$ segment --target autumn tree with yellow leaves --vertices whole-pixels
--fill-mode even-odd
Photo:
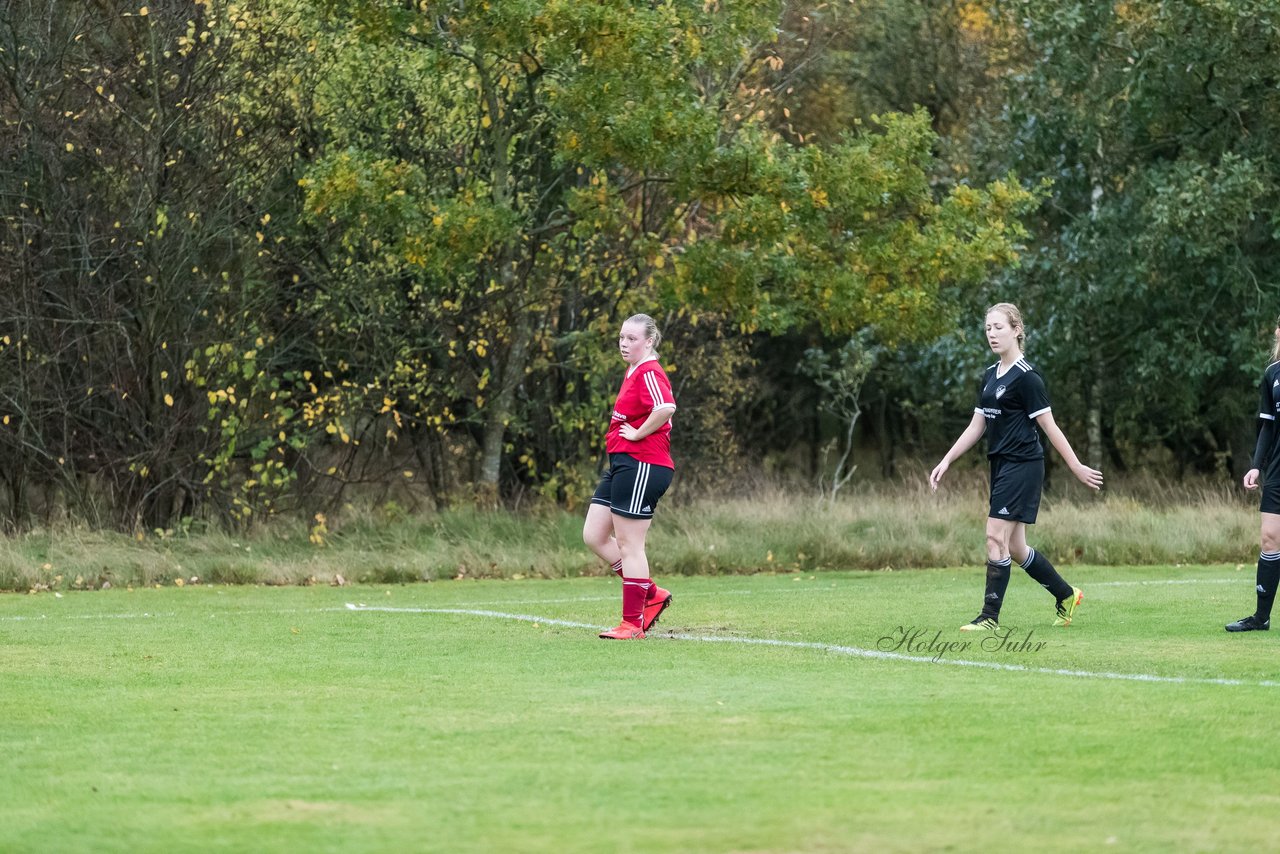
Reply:
[[[734,336],[814,329],[831,336],[869,333],[886,342],[930,337],[947,322],[946,293],[1014,260],[1032,194],[1009,179],[938,194],[928,181],[936,138],[925,113],[888,114],[812,145],[781,134],[772,118],[786,107],[794,72],[778,45],[786,10],[781,2],[569,2],[565,0],[394,3],[323,0],[210,1],[122,11],[68,1],[52,28],[43,7],[19,2],[0,12],[0,100],[4,241],[0,314],[9,324],[0,354],[0,451],[12,525],[55,507],[126,528],[152,529],[197,516],[251,520],[296,507],[308,512],[350,482],[421,482],[437,500],[468,494],[493,503],[519,485],[571,503],[588,487],[619,372],[611,341],[619,321],[636,309],[658,314],[674,335],[666,352],[683,399],[703,402],[680,415],[687,426],[728,410]]]

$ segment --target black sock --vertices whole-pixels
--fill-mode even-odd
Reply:
[[[1029,548],[1027,558],[1020,564],[1029,576],[1039,583],[1055,597],[1058,603],[1073,595],[1073,588],[1061,576],[1047,558],[1033,549]]]
[[[999,614],[1010,578],[1011,568],[1011,560],[1008,556],[999,561],[988,561],[986,565],[986,584],[984,602],[980,618],[989,618],[998,620]]]
[[[1269,620],[1272,607],[1280,579],[1280,552],[1262,552],[1257,563],[1257,604],[1256,617],[1261,621]]]

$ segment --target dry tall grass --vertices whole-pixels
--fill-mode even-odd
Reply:
[[[335,583],[337,579],[386,583],[472,577],[560,577],[604,573],[605,568],[587,552],[580,539],[582,514],[553,510],[522,514],[456,509],[420,517],[352,510],[332,522],[322,547],[310,542],[306,526],[282,522],[247,537],[213,533],[136,538],[71,528],[0,539],[0,590],[31,590],[184,583]],[[656,575],[769,571],[979,566],[984,560],[985,478],[971,471],[951,478],[937,494],[929,492],[922,475],[896,485],[852,490],[835,502],[762,483],[731,498],[702,497],[668,502],[661,509],[650,534],[649,552]],[[1095,495],[1072,484],[1050,493],[1027,539],[1058,564],[1086,563],[1107,565],[1253,563],[1258,547],[1258,515],[1254,501],[1225,485],[1168,485],[1149,480]]]

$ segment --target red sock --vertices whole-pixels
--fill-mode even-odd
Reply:
[[[623,573],[622,569],[623,563],[621,558],[611,565],[612,570],[621,578],[623,577]]]
[[[644,604],[647,594],[653,586],[651,580],[647,578],[631,578],[623,577],[623,596],[622,619],[637,626],[642,625],[642,617]]]
[[[651,576],[649,580],[651,582],[646,595],[646,602],[652,601],[656,597],[658,586]]]

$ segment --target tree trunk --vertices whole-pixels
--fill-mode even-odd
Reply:
[[[1093,365],[1094,375],[1090,388],[1087,418],[1087,440],[1085,460],[1090,467],[1101,469],[1103,462],[1105,451],[1102,428],[1102,415],[1101,410],[1102,390],[1101,367]]]
[[[499,492],[501,463],[506,430],[514,413],[516,391],[524,376],[533,333],[532,326],[525,317],[516,323],[510,348],[500,373],[497,391],[490,404],[483,433],[478,484],[479,499],[483,504],[496,505]]]
[[[1102,407],[1103,393],[1102,380],[1103,370],[1097,348],[1093,347],[1090,369],[1092,375],[1088,394],[1087,433],[1085,461],[1087,465],[1096,469],[1101,469],[1104,453],[1102,430]],[[1092,183],[1090,218],[1096,222],[1104,189],[1099,178],[1094,176]],[[1098,290],[1095,276],[1090,275],[1087,288],[1091,296]]]

